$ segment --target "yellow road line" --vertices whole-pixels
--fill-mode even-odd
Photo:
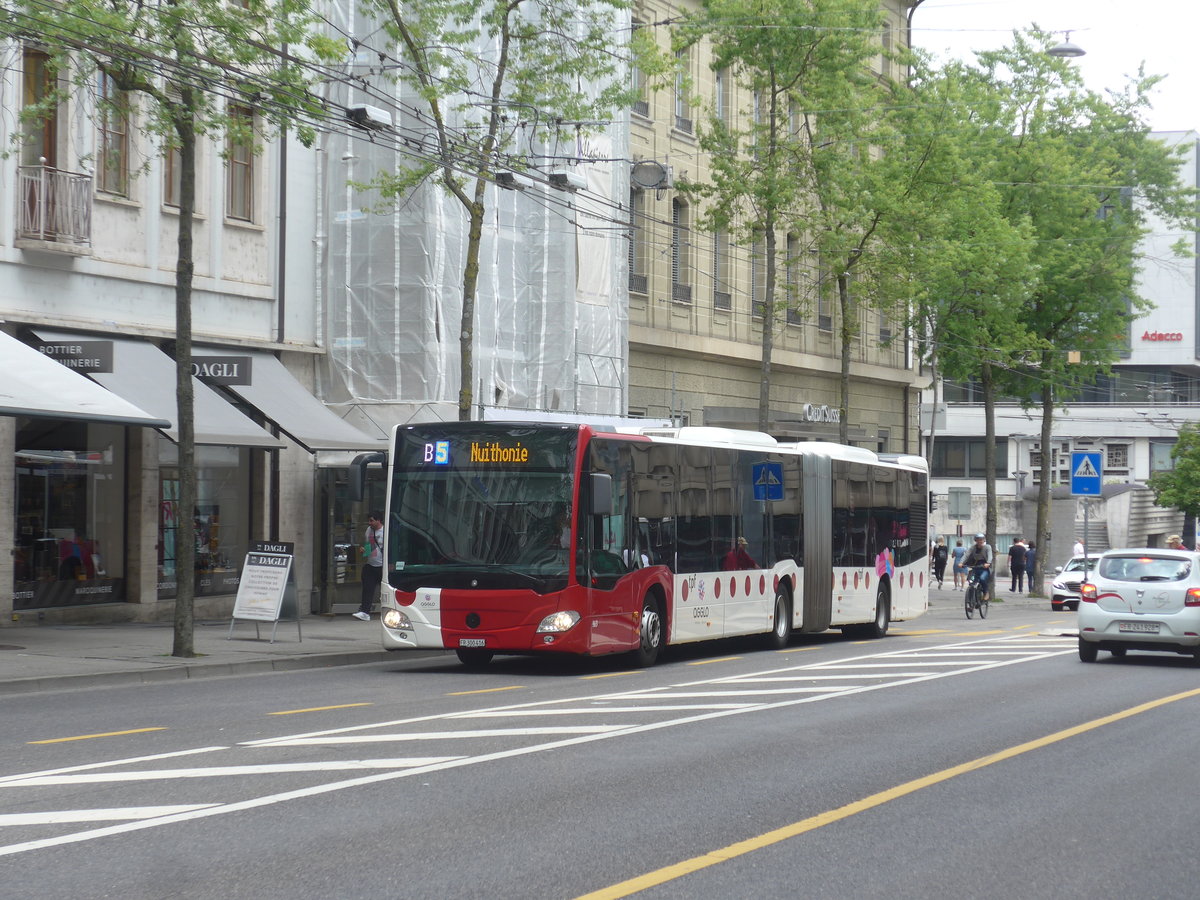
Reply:
[[[893,630],[889,633],[896,636],[916,636],[948,633],[948,629],[929,629],[927,630],[916,630],[912,631],[904,630]]]
[[[955,633],[951,636],[964,636],[964,637],[1000,634],[1004,633],[1005,629],[991,629],[993,630],[972,631]]]
[[[636,674],[644,674],[646,670],[628,670],[625,671],[595,674],[593,675],[581,676],[583,680],[622,676]]]
[[[478,690],[457,692],[452,692],[447,696],[462,696],[476,694],[482,694],[515,690],[519,689],[523,689],[524,686],[518,685]]]
[[[136,734],[163,730],[167,730],[166,727],[149,727],[144,728],[102,733],[91,734],[26,742],[29,744],[49,744],[91,739]]]
[[[267,713],[273,715],[278,716],[330,710],[370,706],[374,703],[368,702],[355,703],[318,707],[288,710]]]
[[[810,651],[818,648],[814,646],[805,646],[807,647],[802,647],[782,649],[774,652],[781,653],[790,653]]]
[[[846,805],[710,852],[581,896],[576,900],[617,900],[717,864],[809,832],[966,773],[977,771],[986,767],[1177,701],[1200,696],[1200,687],[1149,702],[1023,743],[989,755],[913,780]]]
[[[704,665],[721,662],[730,661],[735,661],[742,658],[738,656],[732,656],[723,658],[705,659],[692,661],[687,663],[687,665],[692,666]]]

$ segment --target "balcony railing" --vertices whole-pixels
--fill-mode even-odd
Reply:
[[[69,246],[79,251],[91,247],[92,176],[84,174],[67,172],[42,164],[19,167],[19,180],[17,222],[17,239]]]

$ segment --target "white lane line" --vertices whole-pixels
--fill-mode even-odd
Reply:
[[[364,760],[322,761],[295,763],[207,767],[184,769],[171,769],[36,776],[6,784],[2,787],[52,786],[198,778],[314,772],[409,768],[426,766],[464,758],[460,756],[428,757]]]
[[[846,670],[867,669],[913,668],[913,661],[905,662],[859,663],[830,663],[812,667],[821,670],[842,669]],[[985,663],[990,663],[995,661],[977,655],[974,659],[968,658],[956,661],[932,661],[919,664],[930,667],[949,667],[962,668],[970,665],[974,662]]]
[[[188,812],[146,820],[119,824],[0,847],[0,856],[8,856],[45,848],[67,845],[172,824],[279,804],[360,787],[378,785],[389,781],[575,746],[744,714],[792,707],[862,693],[866,693],[1024,663],[1070,652],[1063,650],[1056,653],[1042,653],[1019,659],[1002,660],[978,667],[966,667],[951,671],[936,671],[901,680],[891,680],[846,691],[836,691],[785,699],[736,709],[718,710],[630,727],[623,730],[569,737],[538,745],[518,747],[459,759],[419,768],[388,771]],[[445,718],[445,713],[407,720],[330,730],[343,733],[368,728],[386,727]],[[281,739],[244,742],[240,746],[276,746]],[[544,702],[513,705],[513,709],[547,705]],[[620,699],[621,694],[605,695],[610,699]],[[778,671],[797,671],[798,667]]]
[[[704,697],[763,696],[770,696],[821,693],[835,693],[862,688],[859,684],[828,684],[822,686],[781,688],[777,689],[688,691],[672,692],[672,698]],[[640,699],[638,694],[628,695],[627,699]],[[656,699],[654,696],[646,699]]]
[[[214,746],[115,760],[8,776],[0,777],[0,787],[15,781],[19,781],[29,778],[92,770],[123,765],[136,764],[210,752],[231,749],[226,746]]]
[[[0,827],[13,826],[48,825],[90,822],[141,820],[214,807],[219,804],[193,804],[189,805],[72,810],[16,814],[0,814]]]
[[[609,725],[498,729],[482,729],[467,731],[421,732],[406,732],[366,735],[346,735],[323,737],[282,738],[272,741],[269,746],[304,746],[394,742],[450,740],[469,740],[485,737],[530,737],[556,735],[588,735],[605,734],[633,727],[631,723]]]
[[[739,709],[755,704],[739,703],[710,703],[708,704],[684,704],[649,706],[603,706],[583,708],[514,710],[484,710],[473,712],[452,714],[449,718],[454,719],[504,718],[511,718],[525,716],[551,716],[674,711],[687,711],[713,709]],[[662,699],[661,695],[654,695],[654,699]]]
[[[879,679],[886,678],[907,677],[928,674],[922,671],[900,672],[857,672],[849,670],[842,674],[771,675],[761,676],[731,676],[720,679],[713,683],[720,684],[819,681],[843,681],[850,678],[863,679]]]

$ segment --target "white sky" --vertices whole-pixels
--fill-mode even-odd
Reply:
[[[913,12],[913,45],[943,58],[973,59],[974,51],[999,48],[1009,43],[1012,31],[1034,24],[1049,32],[1071,32],[1071,41],[1086,51],[1086,55],[1074,60],[1088,87],[1097,91],[1122,86],[1144,61],[1147,74],[1167,75],[1152,94],[1153,109],[1147,116],[1153,131],[1200,130],[1200,103],[1196,98],[1200,88],[1200,3],[1193,0],[983,0],[926,0]]]

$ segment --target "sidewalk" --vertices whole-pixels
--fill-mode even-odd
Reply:
[[[259,623],[257,640],[254,622],[238,620],[230,640],[230,620],[196,622],[193,643],[197,658],[172,658],[173,632],[171,624],[53,625],[0,628],[0,695],[138,684],[198,678],[360,664],[398,658],[381,648],[379,616],[366,623],[346,614],[333,617],[308,615],[301,618],[299,638],[296,621],[279,621],[271,644],[272,623]]]

